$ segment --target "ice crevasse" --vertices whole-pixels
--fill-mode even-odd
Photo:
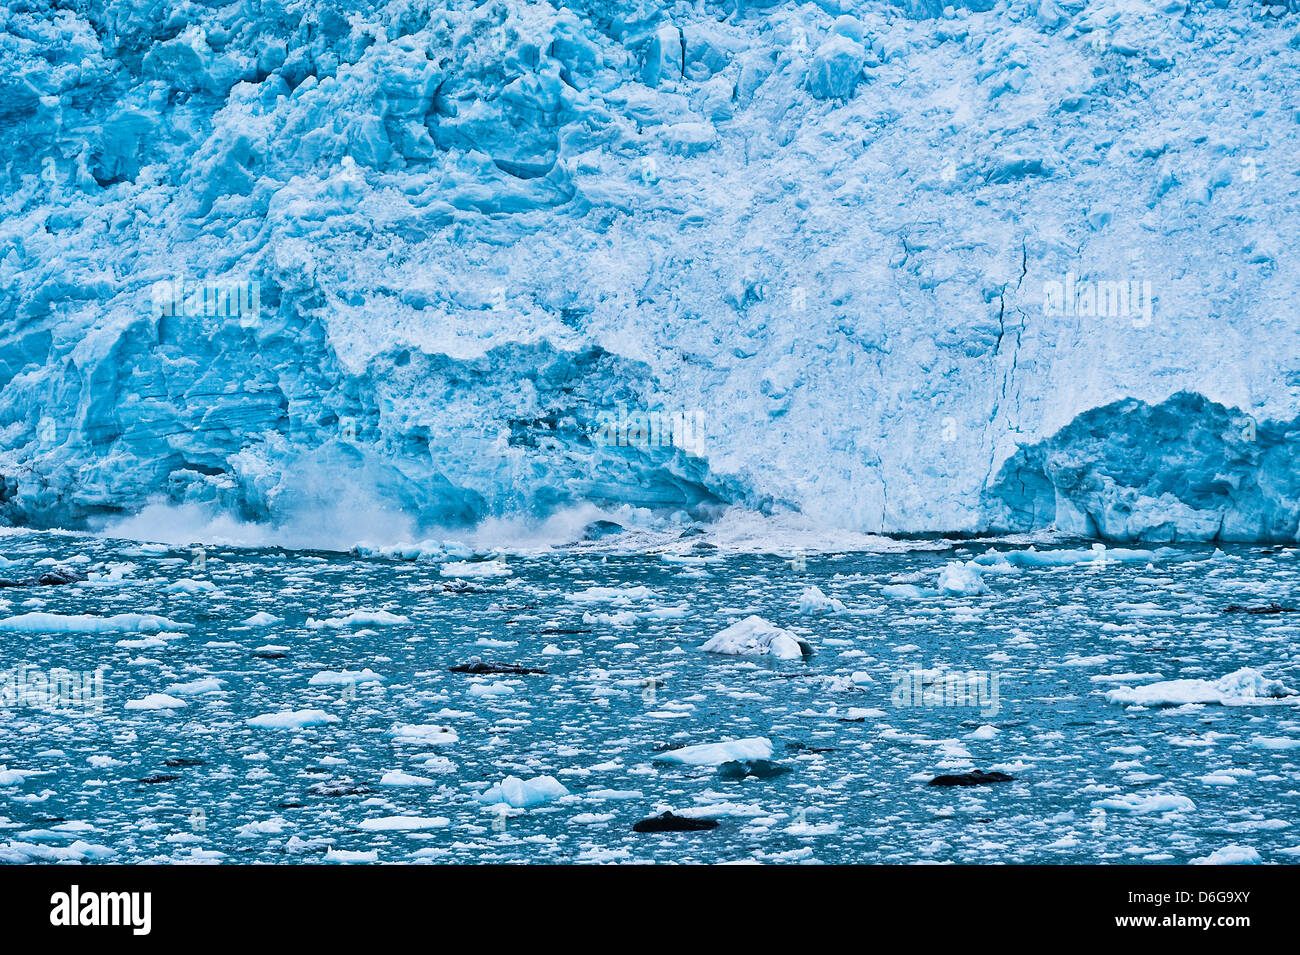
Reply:
[[[705,518],[728,505],[797,512],[835,526],[882,532],[1065,529],[1116,540],[1296,540],[1300,516],[1300,322],[1295,319],[1300,23],[1294,10],[1253,0],[973,0],[969,2],[475,2],[263,0],[179,5],[117,0],[71,7],[29,0],[0,11],[0,138],[5,152],[0,228],[0,521],[41,526],[90,526],[160,500],[269,523],[337,511],[398,514],[415,526],[449,526],[517,512],[542,516],[581,502]],[[666,422],[652,442],[603,436],[610,421]]]

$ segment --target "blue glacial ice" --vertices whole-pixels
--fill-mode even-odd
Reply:
[[[1300,322],[1295,321],[1299,25],[1287,6],[1247,0],[971,0],[651,3],[572,0],[568,3],[272,0],[174,5],[121,0],[72,7],[34,0],[0,12],[0,142],[6,155],[0,223],[0,520],[44,527],[86,527],[152,513],[154,529],[198,515],[298,529],[298,540],[418,540],[427,530],[523,515],[538,521],[578,506],[706,520],[730,505],[862,532],[1065,530],[1119,541],[1297,540],[1300,503],[1294,435],[1300,409]],[[702,420],[699,448],[664,440],[600,442],[593,434],[620,406],[647,421]]]

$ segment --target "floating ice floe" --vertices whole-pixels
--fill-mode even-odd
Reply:
[[[104,617],[89,614],[81,615],[67,615],[55,613],[35,612],[0,619],[0,630],[27,632],[105,633],[110,632],[154,632],[168,630],[190,630],[190,625],[175,622],[165,617],[151,614],[125,613]]]
[[[357,826],[363,830],[374,831],[419,831],[450,826],[450,819],[442,816],[431,817],[403,816],[399,815],[367,819],[360,822]]]
[[[271,819],[251,822],[236,828],[235,832],[236,838],[253,838],[259,836],[280,834],[284,831],[285,821],[278,816]]]
[[[1189,704],[1217,704],[1227,706],[1253,706],[1300,703],[1300,694],[1295,690],[1287,687],[1279,680],[1267,678],[1253,668],[1242,668],[1214,681],[1187,679],[1159,682],[1140,687],[1120,687],[1106,692],[1105,696],[1108,702],[1144,706],[1175,706]]]
[[[746,760],[769,759],[773,752],[773,744],[769,738],[755,737],[709,744],[698,744],[660,753],[655,756],[655,761],[695,766],[717,766],[727,762]]]
[[[189,578],[182,578],[164,587],[165,591],[171,593],[186,593],[193,594],[203,592],[215,592],[217,588],[214,582]]]
[[[81,840],[77,840],[65,847],[54,847],[25,842],[13,841],[0,844],[0,863],[9,864],[21,864],[31,862],[102,862],[117,855],[116,850],[101,845],[91,844]]]
[[[719,632],[701,646],[701,650],[712,653],[736,655],[771,655],[781,659],[799,659],[814,652],[808,641],[792,632],[776,626],[756,615],[750,615]]]
[[[399,771],[390,771],[383,774],[380,780],[380,785],[397,787],[410,786],[431,786],[436,784],[434,780],[424,777],[414,775]]]
[[[132,700],[125,703],[125,710],[157,710],[183,708],[188,705],[185,701],[173,696],[163,693],[154,693],[137,700]]]
[[[0,765],[0,786],[7,786],[19,784],[27,777],[49,775],[49,771],[31,770],[10,770],[6,766]]]
[[[256,728],[293,729],[340,722],[338,717],[319,709],[306,709],[263,715],[248,719],[246,724]]]
[[[1090,549],[1063,549],[1039,551],[1032,545],[1023,550],[1005,551],[991,551],[974,558],[974,563],[983,566],[993,566],[1005,564],[1023,568],[1072,566],[1082,564],[1101,566],[1109,562],[1142,562],[1186,556],[1173,548],[1141,549],[1111,548],[1095,543]]]
[[[274,615],[266,612],[258,612],[243,621],[243,625],[258,627],[272,626],[283,622],[283,618]]]
[[[1149,795],[1133,794],[1112,797],[1092,802],[1093,807],[1097,808],[1141,814],[1180,812],[1196,810],[1195,804],[1187,796],[1165,793],[1158,793]]]
[[[365,851],[339,850],[331,848],[326,853],[323,859],[324,863],[345,864],[375,863],[379,862],[378,850]]]
[[[463,561],[447,563],[440,568],[440,576],[470,579],[512,576],[513,572],[503,560],[490,560],[488,561]]]
[[[624,588],[592,586],[578,592],[566,595],[565,599],[572,602],[585,603],[611,603],[615,605],[625,605],[634,600],[642,600],[654,598],[654,594],[650,589],[644,586],[637,586]]]
[[[506,805],[512,808],[529,808],[568,795],[569,791],[553,776],[543,775],[526,781],[514,776],[509,776],[477,797],[478,802],[488,805]]]
[[[599,624],[620,627],[630,627],[646,621],[680,619],[689,616],[689,608],[685,606],[678,607],[656,607],[638,610],[620,610],[610,613],[585,611],[581,620],[586,624]]]
[[[381,610],[371,610],[359,609],[342,616],[337,616],[324,620],[308,620],[306,625],[313,629],[327,628],[336,629],[358,625],[372,625],[393,626],[411,623],[408,617]]]
[[[341,685],[360,685],[386,682],[386,678],[367,668],[360,671],[345,670],[341,671],[319,671],[309,679],[309,685],[324,685],[328,686]]]
[[[841,600],[827,596],[818,586],[814,585],[804,591],[799,598],[798,610],[799,614],[810,615],[840,613],[845,610],[845,606]]]
[[[183,683],[172,684],[165,688],[165,693],[183,696],[193,696],[221,692],[223,681],[219,679],[209,677]]]
[[[1253,848],[1239,845],[1230,845],[1214,851],[1210,855],[1191,860],[1189,864],[1196,865],[1227,865],[1250,864],[1262,864],[1262,860],[1257,850]]]
[[[897,583],[884,586],[881,591],[887,596],[898,599],[922,599],[949,596],[972,596],[988,593],[990,589],[983,579],[985,568],[972,561],[965,562],[951,561],[941,570],[935,587],[923,587],[910,583]]]
[[[457,743],[459,739],[457,732],[452,728],[447,726],[428,724],[419,724],[415,725],[399,724],[389,731],[389,735],[398,743],[417,745],[444,745]]]
[[[966,596],[989,593],[989,586],[984,582],[980,569],[972,562],[963,563],[954,561],[949,563],[940,571],[937,586],[941,595]]]

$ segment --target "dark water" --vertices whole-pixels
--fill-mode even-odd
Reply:
[[[23,578],[60,565],[92,576],[85,584],[0,589],[0,671],[24,670],[27,695],[0,708],[0,859],[29,860],[320,862],[333,852],[377,853],[378,861],[1187,862],[1233,846],[1256,851],[1263,862],[1295,862],[1300,847],[1300,714],[1293,697],[1253,703],[1133,708],[1106,701],[1106,690],[1177,679],[1214,680],[1246,666],[1300,687],[1299,614],[1223,614],[1228,604],[1297,603],[1297,550],[1181,548],[1143,559],[987,573],[988,594],[893,600],[881,588],[911,581],[930,587],[947,560],[972,558],[996,546],[969,542],[947,552],[809,555],[803,573],[779,555],[723,554],[701,564],[670,563],[662,557],[560,552],[541,558],[500,557],[511,574],[457,582],[435,564],[338,554],[209,548],[199,561],[187,550],[52,534],[0,536],[0,577]],[[729,779],[715,769],[655,762],[669,748],[757,736],[771,741],[770,761],[790,771],[770,778]],[[817,653],[796,661],[700,653],[704,640],[751,612],[808,639]],[[921,669],[971,675],[998,696],[979,705],[896,705],[899,673]],[[14,631],[16,616],[32,614],[158,614],[170,621],[123,622],[163,633],[109,632]],[[506,777],[554,777],[570,794],[505,815],[475,797]],[[101,671],[102,696],[37,700],[31,673]],[[719,820],[710,832],[634,834],[635,821],[666,809]],[[472,676],[447,669],[474,657],[548,669],[545,675]],[[295,729],[260,728],[247,720],[284,711],[321,710],[338,721]],[[998,769],[1013,781],[969,788],[926,786],[934,775]],[[799,596],[813,584],[846,606],[834,615],[798,614]],[[647,588],[652,595],[618,602],[568,600],[588,587]],[[318,625],[356,610],[385,611],[409,623]],[[310,684],[317,674],[370,669],[384,682]],[[366,829],[389,817],[415,817],[408,830]],[[185,704],[128,710],[154,693]],[[243,623],[258,612],[283,619],[265,626]],[[644,612],[667,607],[683,615],[655,620]],[[437,730],[392,732],[402,725],[449,728],[439,739]]]

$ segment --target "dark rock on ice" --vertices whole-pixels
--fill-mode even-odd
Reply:
[[[749,777],[760,779],[768,779],[791,772],[791,768],[776,762],[765,759],[732,760],[720,764],[717,771],[717,775],[725,779],[739,780]]]
[[[1013,781],[1013,777],[1008,774],[996,771],[988,773],[978,770],[967,773],[950,775],[940,775],[931,780],[927,785],[934,786],[974,786]]]
[[[641,820],[633,825],[633,831],[638,833],[661,832],[691,832],[711,830],[718,827],[718,822],[710,819],[696,819],[678,816],[670,811],[666,811],[660,815],[650,817]]]
[[[486,662],[477,657],[473,657],[466,663],[454,665],[449,668],[450,672],[477,674],[547,675],[549,671],[545,668],[536,668],[506,663],[494,663]]]
[[[0,588],[9,588],[64,585],[84,581],[86,577],[73,571],[57,569],[42,574],[38,577],[19,580],[0,579]]]
[[[371,789],[366,786],[343,781],[333,783],[323,782],[314,784],[308,787],[308,792],[315,795],[333,798],[339,798],[348,796],[367,795],[371,794]]]
[[[490,592],[489,588],[464,581],[457,580],[457,581],[442,582],[441,587],[442,592],[456,594],[482,594]]]

